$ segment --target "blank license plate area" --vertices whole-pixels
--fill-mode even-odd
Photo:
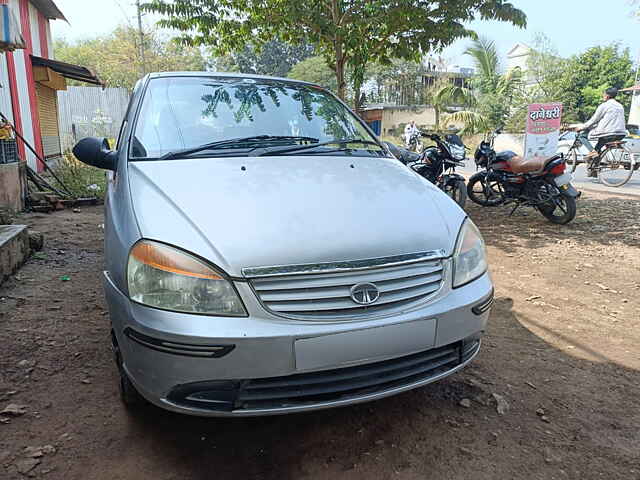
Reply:
[[[307,370],[328,367],[337,367],[370,361],[376,361],[391,357],[407,355],[431,348],[435,343],[436,319],[428,319],[361,330],[352,331],[305,339],[295,341],[296,370]]]

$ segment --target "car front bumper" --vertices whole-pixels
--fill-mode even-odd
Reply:
[[[444,296],[417,309],[380,318],[348,322],[323,322],[286,320],[268,313],[258,303],[246,305],[250,316],[241,318],[223,318],[163,311],[136,304],[117,288],[105,272],[105,289],[114,331],[123,359],[123,367],[140,393],[153,404],[172,411],[201,416],[248,416],[281,414],[342,406],[378,399],[434,382],[461,369],[474,358],[480,347],[480,336],[486,327],[493,287],[488,273],[466,286],[451,290]],[[255,296],[248,285],[239,283],[237,287],[244,301]]]

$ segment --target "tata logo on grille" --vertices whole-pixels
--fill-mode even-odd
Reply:
[[[374,303],[378,300],[380,296],[380,292],[377,286],[371,283],[361,283],[353,286],[350,291],[351,299],[356,303],[362,305],[369,305]]]

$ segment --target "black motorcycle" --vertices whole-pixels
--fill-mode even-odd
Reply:
[[[443,140],[438,134],[421,134],[430,139],[437,145],[427,147],[420,155],[387,143],[391,151],[400,161],[434,184],[452,198],[460,207],[464,208],[467,196],[467,191],[464,177],[454,172],[455,168],[464,166],[465,152],[465,147],[459,136],[454,134],[446,134]]]
[[[469,198],[474,202],[483,206],[495,206],[505,204],[514,204],[511,215],[521,206],[529,206],[535,208],[550,221],[557,224],[568,224],[576,215],[576,199],[580,194],[571,184],[572,175],[566,171],[566,161],[561,153],[545,159],[541,158],[525,159],[510,151],[496,153],[493,147],[493,142],[499,131],[495,131],[490,137],[489,141],[482,141],[475,153],[475,164],[483,170],[473,175],[469,180],[467,191]]]
[[[424,148],[421,139],[421,134],[418,132],[411,134],[411,135],[407,144],[405,148],[413,152],[421,153]]]

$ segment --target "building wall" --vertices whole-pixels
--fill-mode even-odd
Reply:
[[[413,120],[419,128],[432,128],[435,124],[435,111],[433,107],[424,107],[422,108],[384,108],[382,115],[382,133],[387,134],[391,131],[402,127]]]
[[[11,97],[9,75],[7,63],[7,58],[5,54],[0,54],[0,84],[3,88],[0,88],[0,110],[13,124],[13,114]]]
[[[62,152],[69,150],[82,138],[91,136],[116,139],[127,110],[130,95],[127,89],[121,88],[110,88],[71,86],[66,90],[57,92],[58,98],[58,109]]]
[[[43,150],[41,128],[38,116],[38,105],[31,63],[30,54],[50,59],[53,50],[50,27],[50,22],[33,6],[29,0],[4,0],[10,7],[12,13],[18,21],[27,48],[12,52],[0,53],[0,81],[2,85],[0,92],[0,111],[15,125],[16,129],[31,145],[42,156]],[[20,155],[34,169],[38,168],[36,156],[19,140],[18,147]]]
[[[23,198],[23,188],[22,179],[23,175],[21,169],[22,164],[14,162],[9,164],[0,164],[0,208],[7,210],[13,213],[22,211],[24,209]]]
[[[409,123],[413,120],[420,129],[427,130],[433,129],[436,125],[436,113],[434,108],[430,106],[424,107],[388,108],[383,109],[382,114],[382,134],[387,135],[395,130],[397,134],[399,129],[403,129],[405,125]],[[441,126],[444,128],[461,128],[465,125],[459,123],[451,122],[444,125],[441,117]]]

